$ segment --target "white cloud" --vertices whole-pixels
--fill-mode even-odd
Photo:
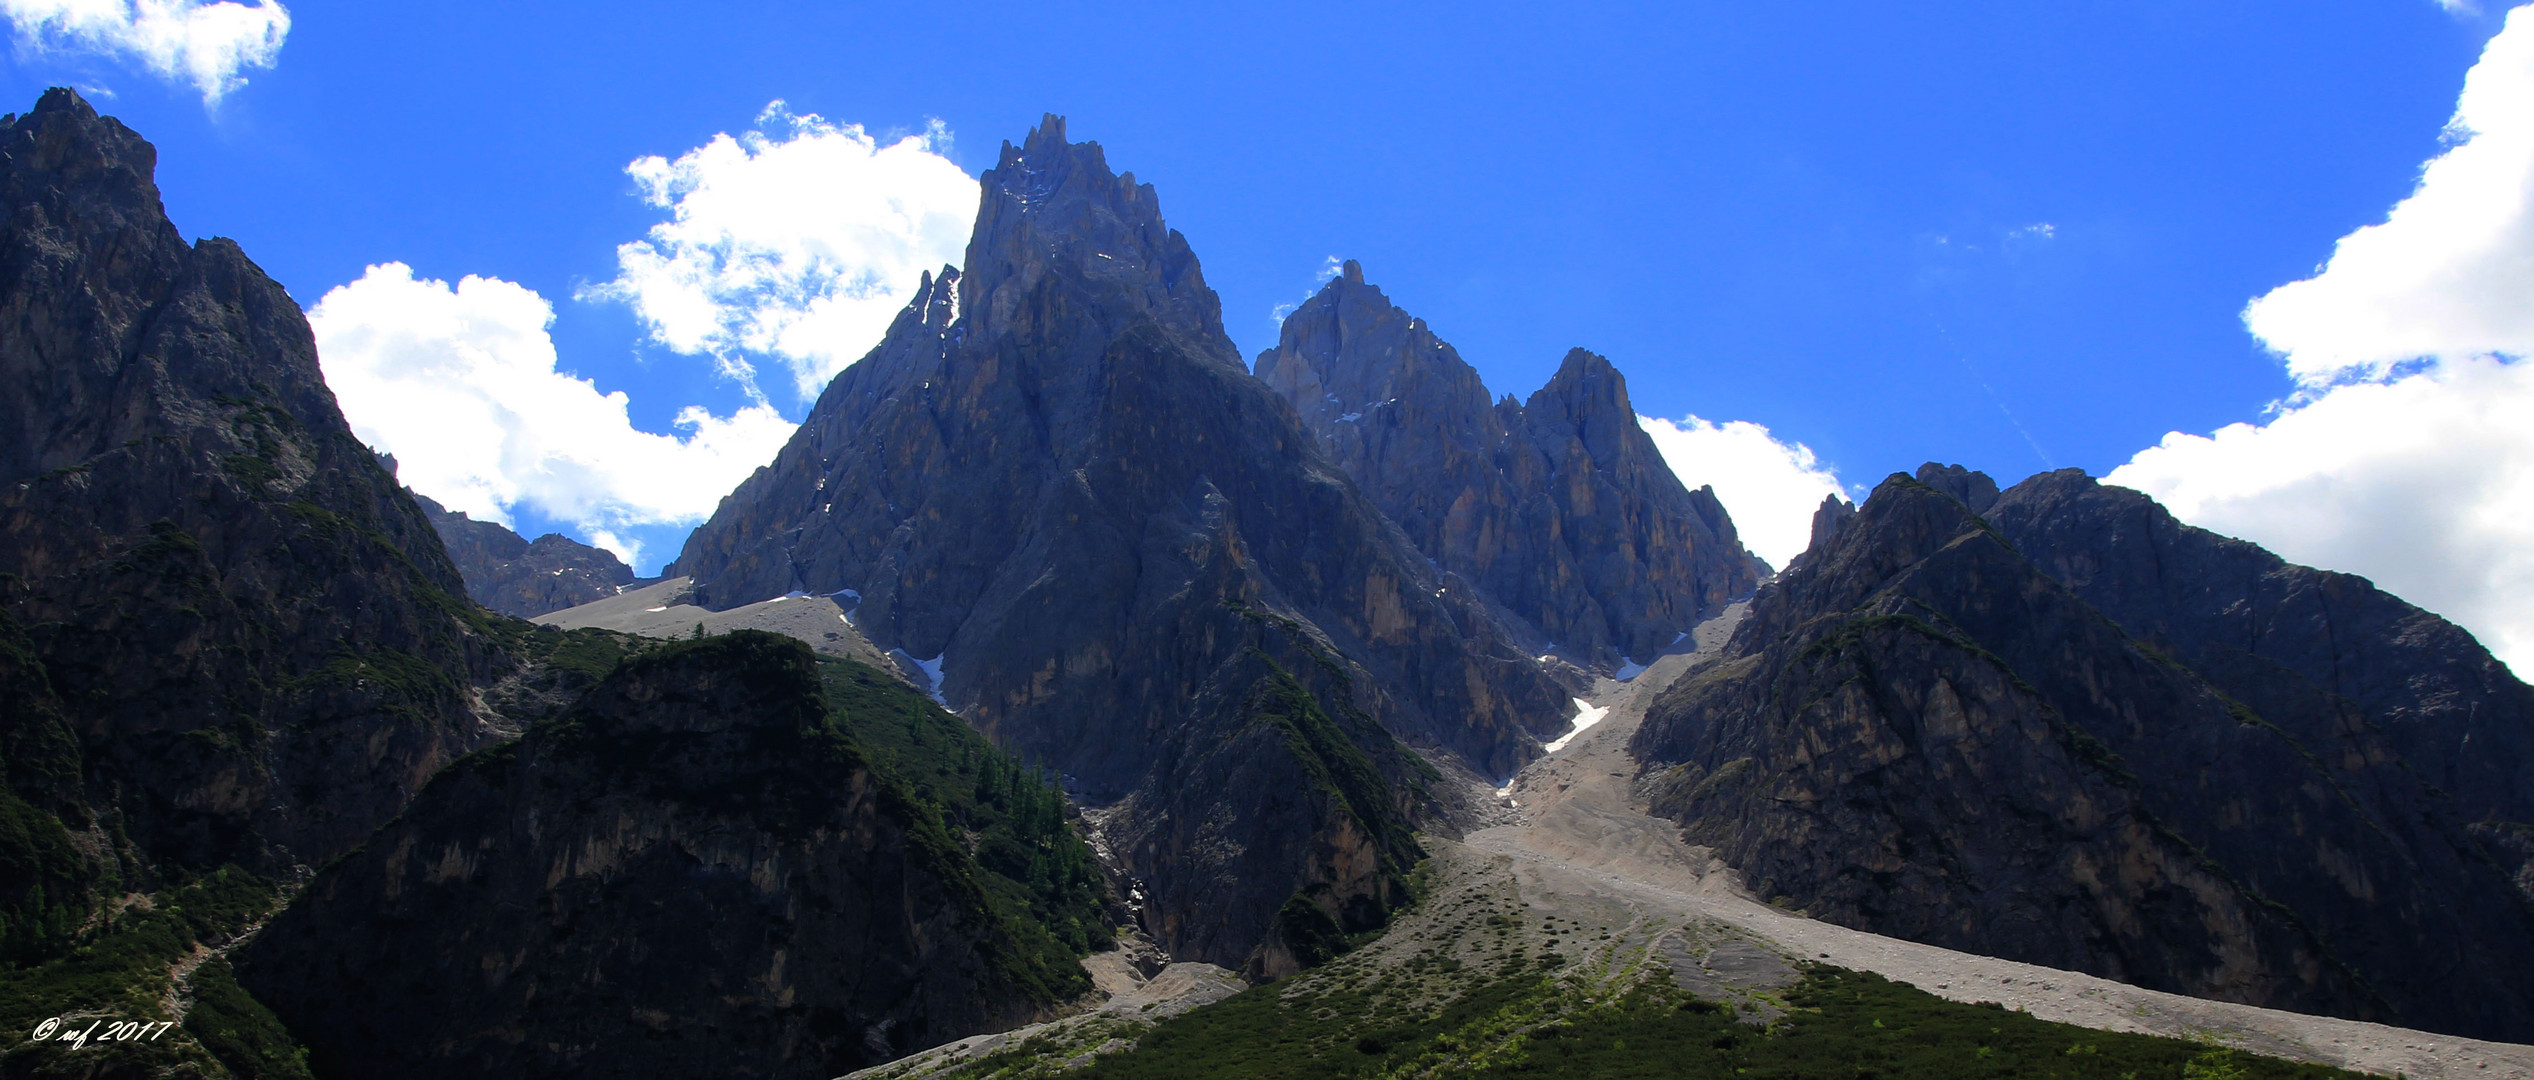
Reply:
[[[2312,387],[2351,377],[2385,377],[2407,361],[2497,353],[2524,356],[2534,348],[2534,218],[2534,6],[2516,8],[2469,73],[2447,133],[2452,148],[2425,165],[2415,192],[2392,208],[2384,222],[2359,229],[2340,239],[2328,264],[2312,278],[2282,286],[2252,302],[2243,313],[2248,329],[2285,358],[2291,375]]]
[[[804,401],[878,342],[924,272],[961,262],[979,200],[978,183],[942,155],[950,136],[940,124],[882,147],[858,125],[834,125],[815,115],[792,116],[779,100],[769,106],[756,129],[735,138],[724,133],[673,161],[653,155],[626,167],[647,202],[672,212],[642,240],[619,246],[619,277],[583,297],[628,301],[656,341],[678,352],[715,357],[723,371],[756,392],[754,358],[771,357],[788,368]]]
[[[1778,441],[1764,426],[1746,421],[1714,423],[1692,415],[1678,422],[1639,415],[1639,424],[1652,438],[1669,466],[1687,488],[1710,485],[1731,516],[1746,548],[1781,569],[1808,546],[1812,516],[1826,495],[1844,494],[1834,472],[1803,444]]]
[[[1314,296],[1343,271],[1343,261],[1336,254],[1325,257],[1322,265],[1316,274],[1313,286],[1301,300],[1275,305],[1271,312],[1271,321],[1280,326],[1287,317]]]
[[[0,11],[10,20],[22,48],[39,53],[59,51],[92,53],[137,62],[158,77],[190,83],[209,105],[246,83],[243,70],[273,67],[291,26],[290,13],[276,0],[259,0],[251,5],[224,0],[207,4],[198,0],[0,0]]]
[[[2296,562],[2353,573],[2464,626],[2521,674],[2534,673],[2534,360],[2534,251],[2534,6],[2515,9],[2468,76],[2449,134],[2451,148],[2424,168],[2417,187],[2384,221],[2346,235],[2317,276],[2275,289],[2245,309],[2247,327],[2280,356],[2303,389],[2263,424],[2234,424],[2205,437],[2173,432],[2106,478],[2157,497],[2185,521],[2258,543]]]
[[[456,284],[417,278],[401,262],[372,266],[354,283],[331,289],[309,313],[327,380],[359,438],[396,456],[402,481],[454,510],[507,524],[517,506],[575,524],[595,542],[634,562],[640,552],[622,535],[629,527],[700,522],[753,469],[770,461],[795,428],[771,408],[757,404],[722,418],[690,405],[674,421],[685,434],[674,437],[634,429],[623,392],[601,393],[591,382],[556,370],[551,304],[533,290],[499,279],[468,276]]]
[[[2470,630],[2519,673],[2534,673],[2534,365],[2485,359],[2458,360],[2399,380],[2339,386],[2258,426],[2234,424],[2205,437],[2174,432],[2108,475],[2107,481],[2147,492],[2189,523],[2255,542],[2294,562],[2355,573]]]

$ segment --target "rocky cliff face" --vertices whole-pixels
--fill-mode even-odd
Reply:
[[[1413,849],[1391,821],[1413,808],[1419,762],[1391,736],[1460,756],[1491,775],[1506,775],[1562,724],[1564,697],[1469,589],[1454,590],[1315,447],[1285,406],[1240,364],[1188,243],[1163,223],[1153,189],[1111,173],[1097,144],[1070,144],[1053,116],[988,171],[965,271],[930,277],[875,351],[834,380],[778,460],[746,481],[692,537],[671,572],[693,576],[702,603],[721,609],[799,590],[850,597],[854,622],[876,642],[939,669],[941,697],[1004,747],[1058,767],[1106,816],[1110,845],[1148,890],[1147,920],[1173,954],[1234,965],[1250,960],[1290,896],[1304,896],[1327,919],[1377,919]]]
[[[462,577],[468,597],[490,610],[522,618],[531,618],[616,595],[635,580],[632,570],[613,554],[550,532],[532,542],[496,522],[477,522],[464,513],[450,511],[418,493],[413,497],[430,521]]]
[[[306,1040],[319,1073],[350,1077],[593,1075],[791,1077],[822,1079],[958,1036],[1023,1022],[1086,981],[1031,950],[988,899],[980,870],[926,802],[878,769],[830,718],[810,650],[790,639],[744,631],[654,651],[628,662],[561,720],[446,769],[399,819],[321,876],[238,957],[239,978]]]
[[[226,239],[187,244],[165,216],[151,178],[155,152],[143,139],[60,88],[0,126],[0,607],[22,644],[25,677],[45,685],[61,708],[49,711],[78,796],[54,800],[94,853],[122,843],[139,863],[208,866],[229,860],[268,870],[329,859],[393,815],[436,768],[497,735],[470,704],[469,680],[493,680],[504,666],[425,518],[348,429],[321,377],[308,327],[293,300]]]
[[[2140,640],[2182,662],[2331,761],[2347,761],[2367,743],[2380,743],[2430,786],[2451,796],[2453,810],[2469,821],[2534,822],[2534,692],[2459,627],[2376,588],[2363,578],[2290,564],[2255,545],[2182,524],[2150,497],[2125,488],[2102,485],[2075,469],[2032,476],[1999,498],[1986,516],[2027,558]]]
[[[1423,322],[1396,308],[1349,260],[1340,275],[1284,320],[1278,346],[1259,354],[1256,373],[1292,405],[1330,460],[1345,470],[1426,556],[1485,591],[1579,662],[1607,673],[1632,659],[1650,660],[1702,618],[1749,594],[1768,568],[1742,548],[1729,516],[1708,488],[1685,490],[1638,424],[1622,377],[1603,357],[1572,350],[1554,377],[1525,403],[1493,400],[1476,372]]]
[[[2534,959],[2534,911],[2468,824],[2486,811],[2433,781],[2436,757],[2416,763],[2359,708],[2309,713],[2323,697],[2211,649],[2168,651],[2188,630],[2292,628],[2291,580],[2326,589],[2322,577],[2212,537],[2165,529],[2162,570],[2138,547],[2158,533],[2142,498],[2063,475],[2038,478],[2000,497],[1985,477],[1931,466],[1916,479],[1897,474],[1757,599],[1723,660],[1664,694],[1635,737],[1659,811],[1682,821],[1693,841],[1713,845],[1763,893],[1846,925],[2193,994],[2513,1040],[2534,1033],[2534,1000],[2520,975]],[[2414,652],[2405,684],[2476,665]],[[2306,624],[2265,655],[2294,656],[2327,627]],[[2444,713],[2445,738],[2460,742],[2463,717]],[[2121,528],[2112,510],[2149,529]]]

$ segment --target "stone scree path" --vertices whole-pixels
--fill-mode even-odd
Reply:
[[[1667,656],[1627,684],[1603,679],[1589,703],[1611,711],[1567,746],[1527,767],[1497,799],[1516,814],[1516,822],[1471,833],[1467,848],[1508,858],[1535,909],[1567,897],[1578,919],[1591,909],[1626,908],[1636,921],[1713,920],[1791,956],[1872,972],[1958,1002],[1995,1002],[2040,1018],[2094,1029],[2208,1039],[2254,1053],[2409,1078],[2511,1077],[2534,1080],[2534,1046],[2486,1042],[2368,1023],[2287,1012],[2152,991],[2088,975],[1947,950],[1812,920],[1754,899],[1736,873],[1703,848],[1686,845],[1676,824],[1649,815],[1631,787],[1638,765],[1626,748],[1653,698],[1678,677],[1715,656],[1744,612],[1738,605],[1698,629],[1695,651]]]

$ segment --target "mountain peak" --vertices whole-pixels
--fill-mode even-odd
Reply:
[[[1400,309],[1364,278],[1360,263],[1349,259],[1319,291],[1283,321],[1278,344],[1258,357],[1256,375],[1291,404],[1331,462],[1350,473],[1428,558],[1475,583],[1577,662],[1609,671],[1667,648],[1700,617],[1753,588],[1756,568],[1739,544],[1729,517],[1710,489],[1685,490],[1637,424],[1622,378],[1605,358],[1578,348],[1567,356],[1557,376],[1525,405],[1508,395],[1496,402],[1476,371],[1423,321]]]
[[[1993,478],[1984,473],[1957,464],[1943,465],[1932,461],[1922,464],[1914,477],[1918,482],[1955,498],[1976,514],[1985,514],[1999,499],[1999,489]]]
[[[1004,142],[997,165],[981,177],[981,203],[960,283],[961,308],[982,319],[969,333],[997,334],[1006,329],[1022,297],[1053,273],[1066,281],[1113,331],[1146,315],[1230,356],[1216,295],[1205,284],[1197,260],[1183,237],[1164,223],[1154,187],[1112,171],[1098,142],[1069,142],[1064,118],[1049,113],[1018,147]]]
[[[11,205],[38,202],[71,204],[83,219],[130,217],[150,223],[165,216],[154,180],[156,152],[148,141],[112,117],[101,116],[75,90],[58,87],[48,90],[32,111],[10,117],[0,135],[0,151],[12,189],[4,194]]]
[[[1576,347],[1565,356],[1557,373],[1525,402],[1523,407],[1535,426],[1550,421],[1579,435],[1597,458],[1615,458],[1621,454],[1620,445],[1645,439],[1637,424],[1624,377],[1605,357]],[[1652,454],[1650,440],[1644,450]]]
[[[37,104],[27,115],[31,117],[56,112],[68,112],[83,120],[94,120],[99,116],[90,104],[73,88],[56,86],[47,89]]]

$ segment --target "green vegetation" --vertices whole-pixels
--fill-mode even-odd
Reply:
[[[995,748],[962,720],[883,673],[850,659],[820,658],[821,673],[830,710],[839,726],[872,757],[879,771],[902,788],[921,813],[938,820],[981,871],[981,883],[1007,919],[1035,925],[1029,928],[1062,944],[1068,969],[1072,958],[1109,945],[1114,937],[1105,917],[1105,889],[1089,848],[1069,824],[1063,794],[1034,768]]]
[[[1466,1076],[1739,1077],[1773,1080],[1822,1077],[2033,1078],[2174,1078],[2178,1077],[2335,1078],[2359,1074],[2247,1055],[2186,1040],[2099,1031],[2044,1021],[1993,1005],[1968,1005],[1944,1000],[1872,974],[1816,966],[1785,997],[1792,1011],[1764,1029],[1745,1025],[1720,1009],[1664,985],[1642,988],[1618,1001],[1534,1030],[1520,1059]]]
[[[61,818],[33,800],[41,800],[84,826],[87,820],[70,795],[78,790],[81,758],[78,742],[60,708],[45,668],[15,620],[0,610],[0,739],[0,972],[55,957],[67,952],[95,903],[102,872],[76,849]]]
[[[1812,1080],[1825,1077],[1954,1078],[2341,1078],[2359,1074],[2257,1057],[2186,1040],[2102,1032],[2044,1021],[1996,1006],[1956,1004],[1870,974],[1816,966],[1784,994],[1787,1013],[1766,1026],[1751,1024],[1731,1009],[1677,989],[1666,979],[1647,980],[1612,999],[1597,1001],[1572,981],[1525,969],[1517,960],[1437,1008],[1415,1001],[1421,977],[1413,968],[1396,971],[1367,987],[1341,982],[1320,992],[1293,992],[1287,983],[1263,986],[1166,1022],[1142,1037],[1133,1051],[1101,1059],[1077,1074],[1085,1080],[1199,1080],[1206,1078],[1435,1077],[1753,1078],[1757,1080]]]
[[[1341,728],[1297,679],[1264,652],[1253,648],[1249,654],[1269,671],[1250,702],[1250,723],[1272,725],[1335,815],[1352,819],[1371,836],[1381,865],[1380,895],[1341,907],[1324,884],[1293,894],[1281,905],[1276,918],[1277,934],[1301,965],[1312,968],[1342,954],[1386,924],[1391,910],[1411,897],[1406,877],[1414,863],[1425,855],[1388,782],[1354,738]],[[1356,710],[1349,696],[1338,702],[1361,729],[1380,730]],[[1351,685],[1344,672],[1314,652],[1338,687]]]
[[[183,1028],[242,1080],[310,1080],[306,1051],[297,1045],[279,1019],[238,984],[226,958],[214,958],[198,966],[190,978],[195,1001]]]
[[[240,1077],[305,1077],[299,1053],[277,1021],[237,987],[224,962],[214,959],[195,968],[190,978],[195,1004],[183,1026],[146,1039],[110,1042],[93,1040],[81,1049],[23,1040],[49,1017],[83,1016],[79,1030],[91,1021],[174,1021],[167,1008],[179,962],[194,955],[197,944],[225,944],[273,911],[281,899],[269,881],[231,866],[158,892],[148,906],[134,905],[90,930],[67,955],[0,977],[0,1031],[17,1032],[15,1046],[0,1058],[0,1073],[13,1076],[139,1075],[167,1071],[190,1075],[223,1067]]]
[[[94,870],[78,853],[58,819],[32,805],[5,788],[0,788],[0,880],[12,884],[0,888],[0,972],[67,953],[93,905]]]
[[[512,767],[523,756],[550,752],[589,760],[601,787],[733,814],[779,836],[799,836],[830,821],[852,775],[868,771],[880,810],[904,826],[909,860],[944,884],[948,902],[983,930],[980,948],[1000,977],[1035,1000],[1051,1003],[1075,997],[1091,986],[1076,958],[1113,940],[1105,918],[1105,889],[1087,846],[1071,828],[1061,792],[921,694],[856,661],[814,657],[801,642],[761,631],[743,630],[705,639],[655,644],[622,663],[613,679],[695,683],[704,671],[705,694],[743,693],[761,700],[765,711],[738,733],[747,740],[744,770],[707,763],[730,749],[712,745],[728,736],[652,726],[579,709],[530,733],[522,748],[492,748],[455,763],[441,779]]]
[[[594,683],[607,677],[626,659],[645,650],[652,642],[635,636],[596,628],[561,629],[491,612],[483,612],[476,628],[520,662],[541,663],[566,673],[579,682]]]

